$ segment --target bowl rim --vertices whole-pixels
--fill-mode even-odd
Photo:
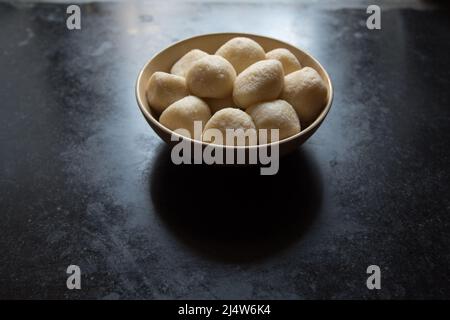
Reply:
[[[168,134],[177,136],[179,142],[181,138],[192,143],[200,144],[205,147],[208,146],[220,147],[226,149],[249,149],[265,148],[283,144],[307,134],[309,132],[317,129],[330,111],[334,95],[333,85],[330,77],[328,73],[321,63],[313,56],[308,52],[288,42],[274,38],[262,35],[250,33],[232,32],[219,32],[215,33],[200,34],[177,41],[157,52],[146,62],[140,70],[135,85],[135,94],[138,106],[147,121],[150,121]],[[152,61],[154,59],[168,49],[189,41],[194,39],[210,37],[216,35],[245,36],[265,38],[271,40],[273,40],[287,46],[293,47],[302,52],[315,62],[323,71],[326,76],[324,80],[328,83],[329,91],[327,104],[319,115],[307,128],[292,136],[274,142],[263,144],[241,146],[225,145],[221,145],[205,142],[181,135],[163,126],[147,109],[141,99],[139,92],[139,85],[143,80],[143,74],[144,72]]]

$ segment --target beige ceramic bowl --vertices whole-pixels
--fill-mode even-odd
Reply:
[[[307,53],[285,42],[268,37],[250,34],[238,33],[217,33],[197,36],[183,40],[172,45],[153,56],[145,65],[138,75],[136,86],[136,94],[137,102],[142,113],[149,124],[162,140],[172,146],[179,142],[171,141],[171,134],[176,135],[183,139],[187,139],[193,144],[200,144],[205,147],[207,143],[180,136],[162,125],[158,121],[158,116],[150,107],[147,101],[146,92],[148,82],[153,73],[157,71],[170,72],[172,65],[185,54],[192,49],[200,49],[208,53],[212,54],[223,44],[232,38],[240,36],[251,38],[260,44],[266,52],[276,48],[285,48],[289,50],[296,56],[303,66],[308,66],[314,68],[321,76],[324,80],[328,90],[328,95],[326,104],[323,110],[316,120],[310,125],[299,133],[295,135],[276,142],[279,146],[280,155],[284,155],[290,153],[303,143],[316,131],[323,121],[330,109],[332,103],[333,93],[333,89],[331,81],[327,73],[320,63]],[[227,146],[224,148],[257,148],[271,146],[270,145],[244,146]]]

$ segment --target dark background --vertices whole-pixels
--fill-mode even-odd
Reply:
[[[297,3],[175,3],[163,2],[94,3],[82,5],[82,31],[66,30],[66,4],[0,3],[0,298],[122,298],[174,299],[255,298],[269,299],[356,298],[449,298],[450,226],[450,179],[449,40],[449,9],[432,3],[394,6],[382,5],[382,30],[367,30],[365,6]],[[171,165],[169,151],[146,123],[135,102],[134,85],[139,70],[151,56],[171,43],[197,34],[228,31],[249,32],[275,37],[301,47],[317,58],[328,71],[335,85],[335,99],[330,113],[317,133],[293,155],[283,159],[277,176],[260,176],[257,168],[218,168]],[[382,290],[369,291],[366,286],[366,268],[373,263],[381,267]],[[69,264],[79,265],[82,272],[82,290],[66,289],[66,269]]]

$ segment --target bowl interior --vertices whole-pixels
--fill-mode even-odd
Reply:
[[[275,39],[257,35],[237,33],[220,33],[203,35],[187,39],[176,43],[156,54],[144,67],[138,77],[136,88],[136,93],[139,106],[145,117],[155,126],[169,134],[173,132],[166,128],[159,123],[157,115],[149,106],[146,96],[146,91],[149,80],[153,73],[157,71],[170,72],[172,65],[185,54],[193,49],[199,49],[213,55],[217,49],[228,40],[238,36],[244,36],[253,39],[263,47],[266,52],[276,48],[285,48],[291,51],[298,59],[303,66],[308,66],[314,68],[324,80],[328,90],[328,94],[326,106],[316,120],[310,125],[299,133],[295,135],[279,141],[279,143],[299,137],[308,133],[308,131],[313,130],[320,124],[330,108],[333,93],[330,79],[324,68],[311,56],[305,52],[287,43]]]

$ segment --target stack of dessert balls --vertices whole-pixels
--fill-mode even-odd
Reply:
[[[234,145],[238,140],[226,141],[226,129],[258,130],[263,129],[279,129],[279,140],[295,135],[312,123],[322,111],[327,99],[327,87],[317,71],[309,67],[303,67],[294,54],[284,48],[278,48],[267,52],[254,40],[244,37],[235,37],[222,45],[213,55],[198,49],[191,50],[182,57],[172,66],[170,73],[156,72],[150,78],[147,91],[147,97],[150,107],[159,117],[159,122],[169,130],[186,129],[190,134],[190,138],[207,142],[215,142],[208,139],[209,135],[194,132],[194,121],[202,121],[203,132],[212,128],[220,130],[224,136],[223,144]],[[268,142],[275,141],[269,136]]]

